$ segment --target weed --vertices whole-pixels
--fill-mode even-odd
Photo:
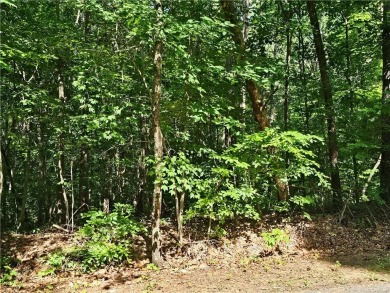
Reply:
[[[283,230],[276,228],[269,232],[263,232],[261,235],[263,239],[266,243],[268,247],[273,248],[274,248],[281,244],[287,244],[289,241],[289,237],[287,233]]]
[[[153,282],[149,282],[146,287],[145,290],[141,291],[144,293],[148,293],[153,292],[154,288],[155,290],[156,285],[157,284]]]
[[[104,266],[108,264],[118,264],[126,261],[130,261],[131,251],[131,238],[136,235],[146,231],[144,227],[132,218],[134,211],[132,205],[120,204],[116,204],[113,212],[109,214],[99,211],[91,211],[83,215],[83,219],[87,221],[79,233],[80,237],[86,240],[82,246],[76,248],[69,252],[70,259],[76,261],[81,262],[82,271],[88,272]]]
[[[149,270],[154,271],[158,271],[160,270],[155,264],[151,263],[149,264],[145,267]]]
[[[380,257],[374,265],[373,264],[373,269],[380,272],[382,271],[386,272],[390,272],[390,257],[388,254],[388,256],[381,258]]]
[[[13,268],[13,264],[14,266],[18,262],[11,258],[3,256],[1,256],[0,259],[0,284],[2,284],[12,286],[16,284],[16,280],[17,273],[16,269]]]

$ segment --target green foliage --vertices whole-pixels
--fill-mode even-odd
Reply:
[[[79,234],[85,241],[80,247],[76,247],[68,253],[70,259],[80,261],[84,271],[91,271],[108,264],[118,264],[131,258],[131,239],[135,236],[146,231],[144,227],[138,222],[133,219],[134,210],[132,206],[125,204],[115,204],[114,211],[108,214],[98,211],[93,211],[83,214],[83,218],[86,222],[83,227],[79,230]]]
[[[390,272],[390,255],[385,255],[387,256],[380,257],[373,266],[373,269],[377,271],[388,272]]]
[[[275,196],[268,197],[270,188],[276,191],[274,185],[274,177],[277,176],[289,184],[293,184],[304,176],[316,181],[317,191],[329,189],[327,177],[319,170],[319,166],[315,159],[315,155],[309,148],[316,144],[322,144],[322,140],[316,136],[302,134],[294,131],[282,132],[272,129],[268,129],[262,132],[244,136],[238,143],[228,148],[221,154],[210,152],[210,160],[215,164],[203,170],[202,176],[204,176],[197,185],[197,192],[192,194],[195,201],[186,214],[187,219],[199,216],[205,216],[213,220],[220,222],[239,217],[257,220],[260,216],[261,209],[271,204],[271,208],[280,212],[291,210],[291,204],[304,208],[315,203],[315,195],[305,196],[298,194],[291,198],[291,202],[275,202]]]
[[[162,190],[167,192],[171,195],[175,195],[183,193],[188,193],[192,197],[194,197],[198,189],[199,181],[199,177],[201,170],[192,164],[190,162],[183,152],[179,152],[178,155],[167,157],[166,156],[161,168],[162,176]]]
[[[113,212],[107,214],[101,211],[91,211],[82,215],[83,220],[85,220],[85,224],[78,232],[80,236],[90,241],[97,242],[101,241],[111,243],[116,243],[139,234],[145,232],[145,228],[138,222],[133,219],[134,209],[132,205],[116,203]]]
[[[225,236],[227,236],[228,232],[224,229],[218,225],[217,226],[213,228],[210,232],[210,235],[208,235],[212,238],[220,239]]]
[[[162,174],[158,174],[164,194],[163,216],[167,218],[174,207],[172,196],[185,195],[186,218],[207,217],[216,225],[233,218],[259,219],[262,213],[269,211],[287,212],[298,209],[308,219],[307,209],[328,203],[332,197],[328,182],[331,169],[324,139],[327,135],[326,118],[319,79],[317,59],[313,50],[312,32],[305,5],[300,1],[293,1],[287,6],[278,1],[250,1],[248,24],[250,28],[244,51],[232,39],[232,30],[243,25],[245,8],[240,3],[236,5],[237,27],[223,17],[219,1],[164,1],[162,38],[164,43],[161,110],[162,135],[167,148],[180,151],[166,156],[162,162]],[[0,0],[2,37],[0,52],[1,84],[1,142],[4,183],[0,218],[5,229],[16,229],[15,215],[25,209],[27,228],[43,227],[48,221],[65,223],[66,204],[70,204],[68,212],[77,210],[76,202],[84,197],[81,191],[90,190],[88,206],[99,209],[103,195],[112,198],[117,202],[129,202],[129,195],[137,197],[137,210],[147,217],[153,202],[149,199],[155,174],[144,164],[144,157],[151,154],[152,109],[149,100],[153,91],[156,12],[149,0],[126,1],[122,0],[100,1],[92,0],[50,1]],[[381,113],[387,113],[382,104],[381,2],[376,1],[337,1],[330,5],[317,5],[321,31],[324,35],[339,147],[338,159],[343,191],[351,202],[379,200],[380,186],[378,172],[374,172],[364,196],[362,191],[381,151]],[[79,232],[94,248],[90,250],[100,259],[114,249],[112,243],[127,246],[122,240],[140,232],[136,225],[128,222],[115,211],[109,215],[95,211],[85,216],[86,226]],[[247,78],[256,81],[259,93],[263,98],[271,127],[259,133],[253,118],[252,107],[245,85]],[[275,176],[289,184],[291,197],[288,202],[278,203]],[[293,46],[289,57],[286,44],[287,32],[291,32]],[[68,200],[51,196],[58,187],[62,188]],[[127,257],[119,250],[107,258],[112,260]],[[63,180],[59,182],[58,159],[63,163]],[[64,98],[59,97],[60,83],[64,91]],[[290,131],[279,131],[286,123]],[[291,19],[287,21],[287,10],[291,11]],[[288,114],[284,122],[284,109]]]
[[[256,210],[256,206],[259,198],[256,190],[244,183],[239,187],[234,181],[237,175],[247,169],[249,165],[235,157],[223,154],[219,155],[214,152],[210,152],[210,158],[215,164],[207,169],[203,170],[201,179],[197,187],[197,192],[191,195],[195,201],[186,214],[186,220],[198,216],[204,216],[208,218],[222,223],[228,219],[238,217],[254,219],[259,219],[259,214]]]
[[[265,131],[245,136],[243,140],[231,149],[231,154],[239,155],[253,167],[252,170],[255,171],[255,178],[263,180],[277,175],[287,181],[296,180],[303,176],[309,177],[311,176],[317,178],[319,186],[328,187],[328,182],[326,176],[322,173],[318,171],[319,166],[315,159],[315,154],[310,150],[310,146],[318,143],[322,144],[322,138],[312,135],[307,135],[294,131],[281,132],[275,129],[268,128]],[[288,157],[288,164],[286,159]]]
[[[154,271],[158,271],[160,270],[155,264],[151,263],[149,264],[145,267],[149,270]]]
[[[272,229],[271,232],[263,232],[261,235],[268,247],[273,248],[281,244],[287,244],[289,241],[289,237],[287,233],[283,230],[276,228],[274,229]]]
[[[16,262],[13,259],[5,256],[0,256],[0,284],[8,285],[12,286],[17,281],[15,280],[18,273],[17,273],[16,269],[13,268],[13,264]]]

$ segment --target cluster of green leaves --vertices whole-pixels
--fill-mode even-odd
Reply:
[[[281,229],[277,228],[273,229],[269,232],[263,232],[261,235],[263,239],[266,243],[269,248],[274,248],[279,245],[283,244],[287,244],[289,241],[290,240],[288,235],[287,232]]]
[[[79,230],[79,235],[86,240],[81,247],[73,250],[70,255],[81,261],[83,270],[90,271],[108,264],[117,264],[127,260],[131,257],[131,241],[133,237],[147,231],[140,223],[133,219],[134,209],[131,205],[116,203],[113,212],[107,214],[101,211],[92,211],[85,213],[82,217],[86,222],[83,227]]]
[[[9,285],[13,285],[16,281],[17,271],[13,268],[13,264],[14,262],[12,258],[4,256],[0,256],[0,284]]]
[[[53,275],[57,273],[58,271],[62,270],[67,260],[67,258],[64,252],[62,251],[57,251],[52,253],[47,257],[46,264],[50,267],[47,269],[43,270],[38,273],[41,276]]]
[[[182,151],[177,154],[179,155],[170,156],[165,158],[163,163],[161,167],[162,177],[162,190],[167,192],[172,196],[183,193],[190,195],[190,197],[194,197],[198,190],[201,183],[199,179],[202,173],[200,168],[192,164]]]
[[[270,200],[274,201],[272,194],[276,192],[276,187],[270,190],[274,177],[277,176],[292,185],[304,176],[317,184],[311,190],[311,196],[301,196],[299,189],[292,198],[290,202],[303,208],[312,204],[317,192],[329,189],[327,177],[319,170],[319,166],[315,159],[315,154],[309,149],[316,144],[322,144],[322,140],[318,136],[308,135],[293,131],[283,132],[273,129],[268,129],[262,132],[244,136],[242,140],[228,148],[221,154],[211,152],[210,159],[215,164],[202,174],[204,177],[197,186],[197,192],[192,194],[195,201],[186,214],[187,219],[201,215],[220,222],[239,217],[253,219],[259,219],[261,211]],[[290,203],[286,203],[284,210],[290,209]]]
[[[107,214],[100,211],[90,211],[82,215],[85,222],[84,226],[77,232],[83,243],[79,246],[75,246],[66,251],[58,251],[50,254],[47,259],[46,263],[50,268],[40,272],[40,276],[54,274],[63,269],[68,269],[81,268],[85,273],[107,265],[119,264],[130,260],[132,249],[132,239],[137,235],[147,231],[142,224],[133,219],[134,210],[131,205],[123,204],[116,204],[114,208],[113,212]]]

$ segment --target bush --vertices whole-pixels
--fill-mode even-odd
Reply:
[[[68,253],[71,259],[81,262],[82,267],[84,271],[91,271],[109,264],[118,264],[124,261],[128,261],[131,256],[131,239],[135,236],[146,231],[140,223],[133,219],[134,210],[132,206],[124,204],[116,204],[112,213],[107,214],[101,211],[91,211],[82,215],[82,217],[86,222],[84,226],[78,232],[79,236],[85,241],[81,247],[77,247]]]
[[[276,228],[269,232],[263,232],[261,235],[263,239],[266,243],[269,248],[273,248],[277,247],[281,244],[287,244],[289,241],[289,237],[287,233],[283,230]]]
[[[14,260],[8,257],[2,256],[0,256],[0,284],[8,285],[12,285],[15,283],[15,279],[17,275],[17,271],[13,268],[13,264],[16,262]]]

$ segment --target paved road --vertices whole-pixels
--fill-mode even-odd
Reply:
[[[305,291],[305,293],[390,293],[390,283],[384,282],[382,283],[369,284],[361,285],[348,285],[337,287],[331,288],[327,288],[311,291]]]

